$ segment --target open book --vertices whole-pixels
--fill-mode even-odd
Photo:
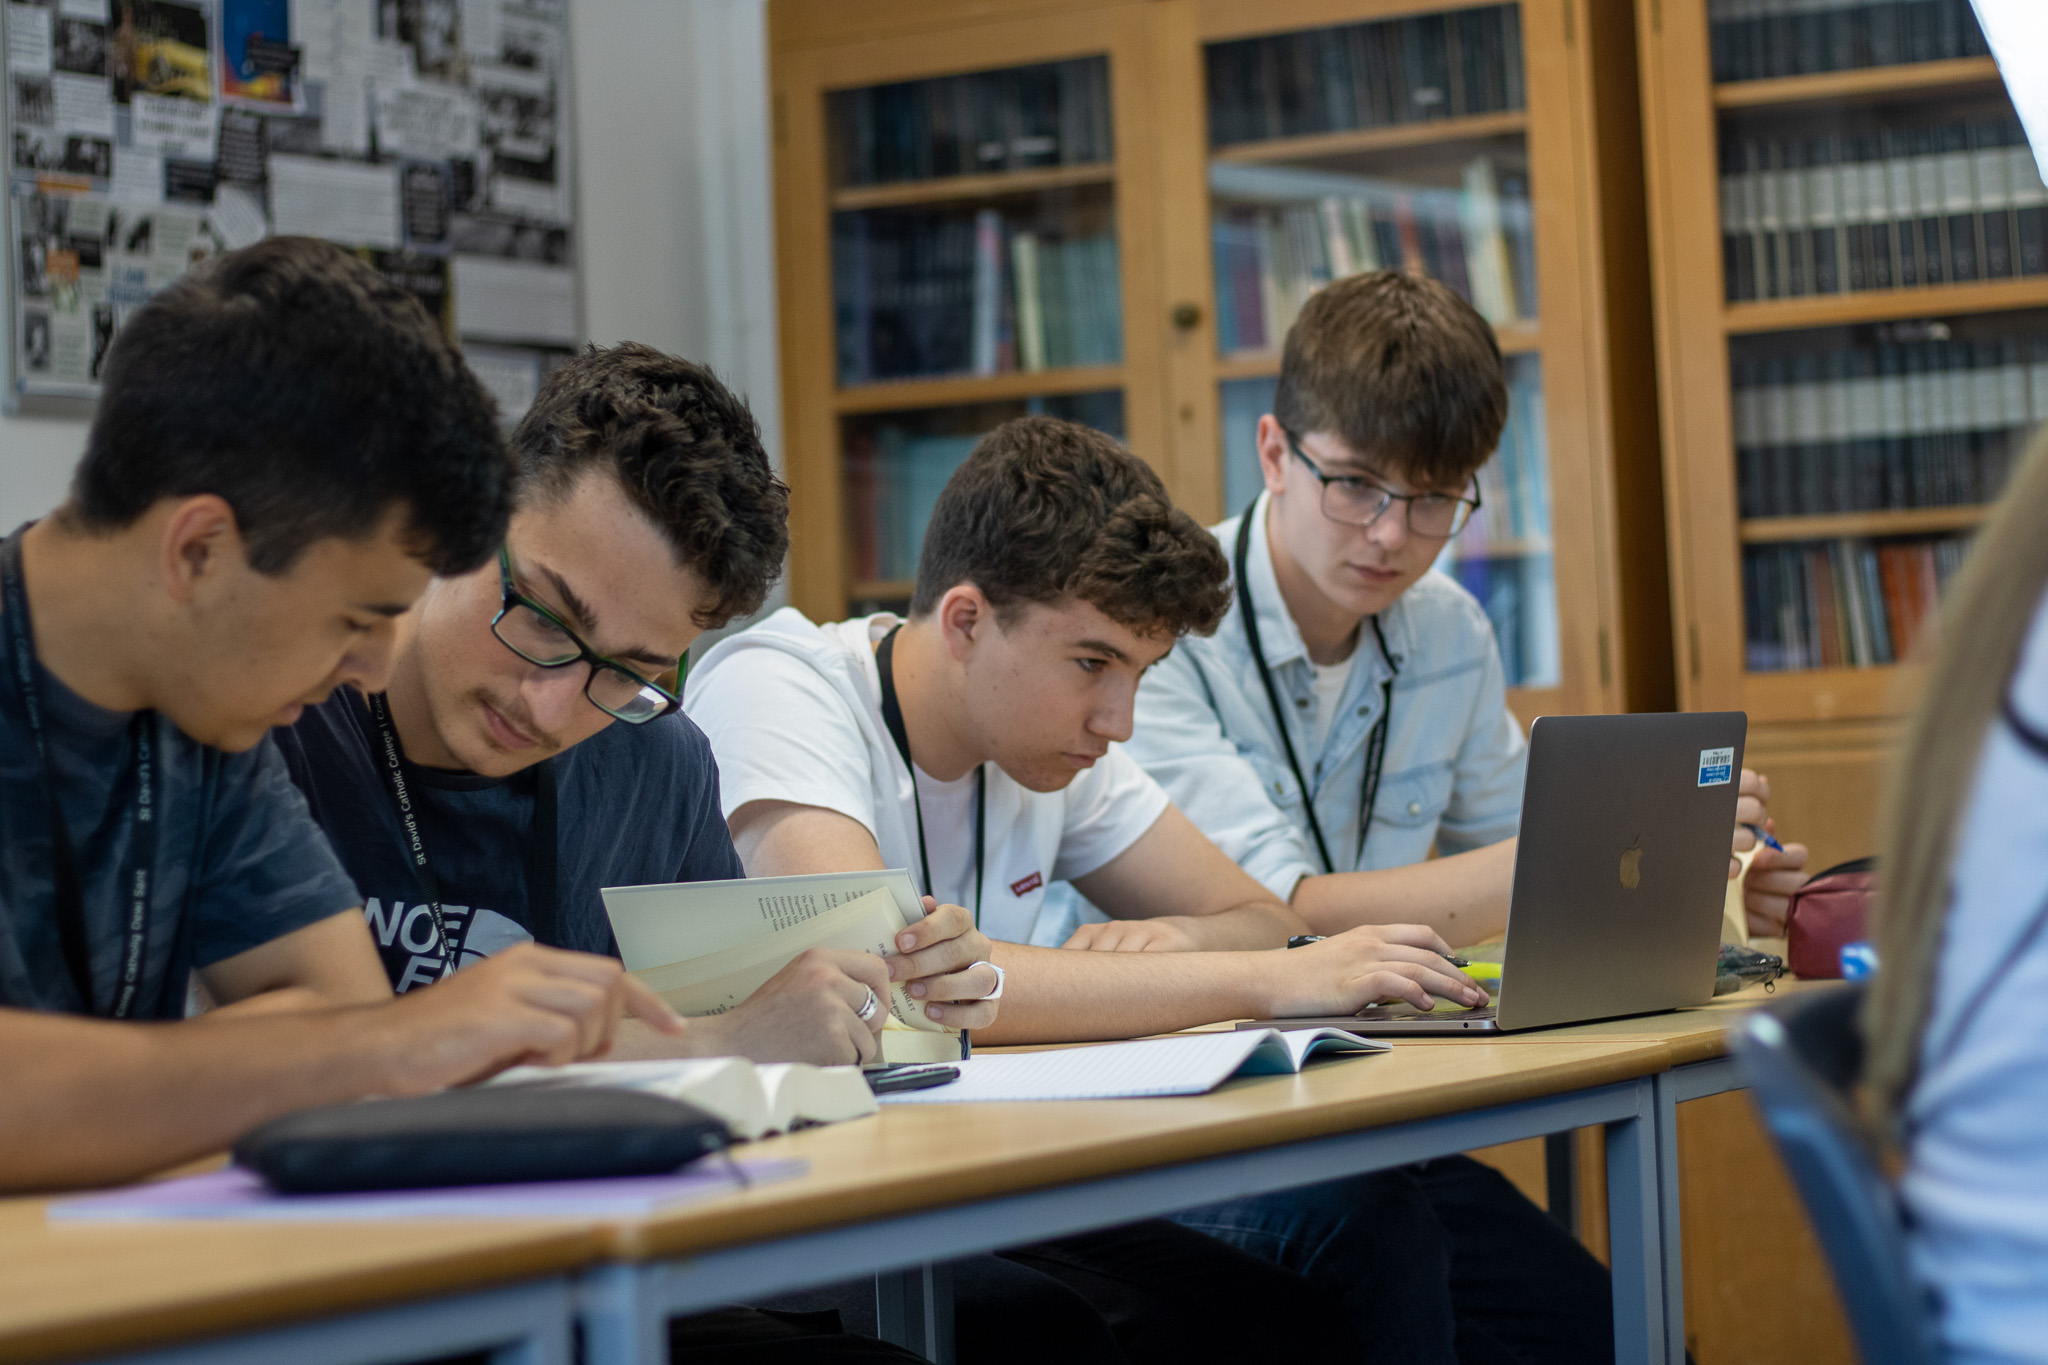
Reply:
[[[757,1064],[741,1057],[719,1058],[583,1063],[554,1067],[523,1066],[509,1069],[483,1084],[527,1088],[606,1087],[637,1090],[687,1101],[725,1120],[737,1137],[751,1139],[801,1126],[836,1122],[877,1112],[877,1100],[857,1067],[818,1067],[799,1063]]]
[[[945,1085],[883,1096],[883,1104],[925,1104],[967,1102],[1128,1098],[1203,1095],[1233,1077],[1298,1072],[1312,1056],[1325,1053],[1387,1052],[1389,1044],[1333,1028],[1298,1030],[1236,1030],[1031,1052],[978,1055],[960,1062],[960,1079]]]
[[[684,1016],[722,1014],[741,1003],[799,953],[811,948],[846,949],[885,955],[894,952],[895,935],[924,913],[905,870],[891,870],[669,884],[603,889],[607,911],[625,966]],[[891,1014],[881,1035],[884,1062],[953,1061],[963,1056],[963,1035],[927,1019],[921,1006],[896,983],[885,1000]]]

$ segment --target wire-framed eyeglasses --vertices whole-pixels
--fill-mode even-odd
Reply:
[[[602,711],[629,724],[643,724],[680,709],[676,669],[663,675],[667,683],[644,678],[623,664],[594,651],[550,609],[520,593],[514,581],[508,548],[500,547],[502,606],[491,622],[492,632],[505,646],[526,661],[545,668],[561,668],[585,661],[591,668],[583,690],[587,699]]]
[[[1475,486],[1471,498],[1435,492],[1404,494],[1392,491],[1360,475],[1333,475],[1324,471],[1302,449],[1295,435],[1282,429],[1290,449],[1321,483],[1321,509],[1327,518],[1347,525],[1370,526],[1396,501],[1406,503],[1406,527],[1412,535],[1441,541],[1458,535],[1481,504]]]

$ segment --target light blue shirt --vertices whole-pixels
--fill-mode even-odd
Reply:
[[[1328,871],[1386,868],[1423,861],[1433,845],[1448,855],[1513,837],[1519,824],[1527,744],[1506,704],[1503,668],[1488,617],[1467,591],[1443,573],[1428,572],[1378,618],[1396,665],[1388,740],[1371,828],[1361,850],[1359,830],[1367,737],[1379,717],[1388,669],[1367,623],[1362,629],[1355,663],[1322,746],[1315,748],[1315,701],[1308,652],[1279,592],[1265,534],[1265,496],[1256,503],[1247,566],[1251,602],[1237,600],[1213,636],[1183,640],[1140,683],[1131,753],[1197,826],[1271,892],[1286,901],[1300,878]],[[1261,641],[1335,869],[1322,867],[1304,812],[1304,795],[1290,772],[1245,631],[1243,611],[1255,609]],[[1227,554],[1235,550],[1238,518],[1212,528]]]

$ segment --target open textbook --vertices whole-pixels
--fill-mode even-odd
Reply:
[[[799,1063],[757,1064],[743,1057],[583,1063],[554,1067],[526,1066],[512,1068],[483,1083],[488,1086],[530,1088],[604,1087],[637,1090],[690,1102],[726,1121],[736,1137],[751,1139],[801,1126],[836,1122],[875,1113],[878,1103],[858,1067],[818,1067]]]
[[[882,1104],[930,1104],[966,1102],[1132,1098],[1203,1095],[1233,1077],[1298,1072],[1312,1056],[1325,1053],[1387,1052],[1389,1044],[1333,1028],[1295,1030],[1236,1030],[1038,1051],[979,1055],[959,1062],[960,1078],[946,1085],[885,1095]]]
[[[607,888],[602,893],[623,961],[628,969],[685,1016],[719,1015],[737,1006],[801,952],[814,947],[892,954],[896,934],[924,913],[906,870],[885,870]],[[898,983],[886,999],[890,1014],[882,1034],[882,1060],[889,1062],[953,1061],[964,1054],[963,1035],[929,1020]]]

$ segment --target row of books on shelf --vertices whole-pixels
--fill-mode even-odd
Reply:
[[[1747,666],[1752,672],[1883,665],[1907,659],[1936,605],[1940,593],[1961,563],[1968,547],[1966,536],[1875,542],[1858,538],[1748,548],[1744,555]]]
[[[1309,295],[1329,282],[1362,271],[1398,267],[1428,274],[1445,282],[1497,326],[1535,317],[1534,245],[1526,176],[1499,173],[1491,159],[1480,156],[1465,166],[1460,190],[1433,189],[1352,178],[1346,192],[1307,202],[1281,204],[1234,202],[1222,195],[1249,188],[1265,168],[1216,166],[1211,177],[1220,199],[1212,227],[1220,347],[1225,353],[1278,347]]]
[[[850,437],[845,458],[852,576],[867,580],[907,580],[914,577],[924,531],[941,490],[980,438],[976,435],[912,435],[899,426],[886,424]]]
[[[828,122],[834,134],[835,182],[847,186],[1111,161],[1114,153],[1107,58],[1095,57],[833,92],[829,97]]]
[[[1561,677],[1560,639],[1553,558],[1547,554],[1508,559],[1458,559],[1448,570],[1479,601],[1493,628],[1508,687],[1556,687]]]
[[[1519,6],[1507,4],[1211,44],[1206,53],[1210,138],[1214,146],[1522,109],[1524,102]]]
[[[835,309],[839,379],[842,384],[930,375],[995,373],[1118,363],[1122,354],[1118,251],[1110,233],[1063,237],[1006,221],[998,210],[986,209],[970,216],[871,211],[836,215],[833,241]]]
[[[1539,362],[1533,357],[1515,357],[1508,362],[1508,416],[1496,453],[1481,466],[1476,477],[1480,506],[1451,548],[1455,558],[1496,558],[1534,552],[1547,553],[1552,524],[1545,429],[1545,407]]]
[[[1989,55],[1969,0],[1735,0],[1712,0],[1709,10],[1711,63],[1715,81],[1736,81],[1779,77],[1855,68]]]
[[[1741,514],[1747,518],[1979,504],[1996,499],[2030,430],[2048,417],[2048,337],[1997,341],[1921,341],[1736,361],[1733,368],[1732,410]]]
[[[2016,119],[1995,119],[1807,138],[1726,140],[1720,181],[1726,297],[1734,301],[1921,286],[2048,273],[2048,187]]]

